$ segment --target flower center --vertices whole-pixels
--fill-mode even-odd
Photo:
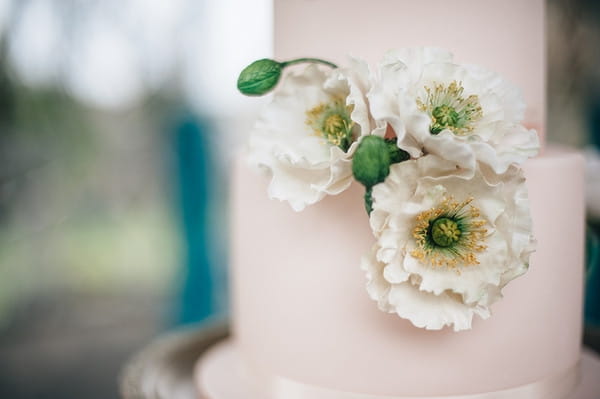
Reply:
[[[325,133],[329,136],[338,137],[343,135],[345,127],[343,117],[339,114],[332,114],[326,118],[323,124],[323,129]]]
[[[483,227],[488,223],[480,217],[480,210],[470,204],[475,199],[471,198],[458,203],[451,197],[443,200],[438,206],[420,213],[416,218],[416,223],[412,233],[417,245],[415,249],[411,251],[411,255],[426,264],[434,266],[445,266],[451,268],[479,264],[477,254],[488,248],[484,243],[488,230]]]
[[[441,105],[432,110],[432,120],[434,121],[431,127],[431,129],[434,134],[438,133],[447,128],[451,128],[456,127],[459,117],[458,113],[454,109],[454,108],[447,105]]]
[[[482,109],[477,95],[471,95],[465,98],[463,94],[464,89],[461,83],[454,81],[447,85],[434,83],[433,87],[425,86],[426,95],[424,100],[420,98],[417,99],[417,105],[420,110],[428,113],[431,119],[430,132],[435,135],[446,129],[451,131],[457,135],[467,135],[473,131],[475,125],[483,116]]]
[[[435,220],[431,225],[431,240],[436,244],[441,247],[449,247],[454,244],[458,242],[462,233],[457,222],[453,220],[446,217],[442,217]]]
[[[351,119],[350,116],[354,106],[346,106],[344,100],[340,98],[334,98],[331,102],[319,104],[306,112],[307,117],[306,124],[314,131],[316,135],[323,137],[329,143],[339,147],[346,152],[353,140],[353,131],[354,123]]]

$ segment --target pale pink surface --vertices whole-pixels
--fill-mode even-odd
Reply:
[[[196,365],[194,373],[195,384],[199,395],[199,399],[291,399],[289,398],[316,399],[309,394],[302,396],[295,396],[297,392],[274,392],[270,395],[259,389],[255,381],[249,380],[241,366],[237,350],[231,341],[227,340],[214,346],[202,356]],[[600,357],[594,352],[587,350],[582,353],[581,359],[579,384],[570,395],[559,395],[557,386],[552,388],[553,397],[560,397],[566,399],[597,399],[600,391],[600,381],[597,377],[600,373]],[[492,398],[504,398],[517,399],[514,395],[508,396],[498,394]],[[532,399],[532,392],[519,396],[520,399]],[[550,380],[542,381],[537,381],[533,384],[543,384],[553,381],[552,376]],[[536,398],[548,398],[540,393]],[[343,399],[344,394],[336,396],[336,399]],[[425,397],[418,397],[422,399],[428,399]],[[490,395],[485,398],[490,399]]]
[[[360,258],[374,242],[362,201],[363,189],[357,185],[337,197],[330,197],[300,213],[293,212],[288,204],[267,199],[266,178],[257,175],[242,164],[234,169],[232,199],[232,286],[236,345],[247,365],[268,373],[334,389],[385,395],[434,395],[484,392],[525,384],[570,367],[578,360],[580,346],[583,273],[583,161],[579,154],[550,148],[544,155],[529,162],[525,165],[538,250],[532,258],[530,271],[504,288],[505,298],[492,306],[493,317],[486,321],[476,319],[472,331],[455,333],[448,329],[436,332],[419,329],[394,315],[382,313],[366,293],[364,272],[359,269]]]
[[[526,125],[544,132],[545,116],[545,80],[546,76],[544,0],[451,0],[370,0],[274,0],[274,53],[277,58],[283,60],[305,56],[320,57],[343,63],[347,54],[365,59],[374,66],[387,50],[403,47],[430,46],[446,48],[454,53],[457,61],[480,65],[499,73],[522,89],[528,109],[526,115]]]

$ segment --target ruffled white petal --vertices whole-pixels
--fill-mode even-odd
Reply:
[[[489,309],[484,306],[471,306],[464,303],[459,296],[450,292],[443,292],[437,295],[420,290],[418,286],[406,280],[399,283],[390,283],[385,276],[385,270],[390,267],[379,261],[372,255],[377,249],[373,248],[368,256],[363,257],[361,265],[367,276],[367,291],[370,297],[378,303],[378,307],[383,311],[389,313],[395,313],[400,317],[408,320],[417,327],[432,330],[438,330],[446,326],[452,326],[455,331],[471,329],[473,316],[478,315],[483,319],[489,318],[490,314]]]

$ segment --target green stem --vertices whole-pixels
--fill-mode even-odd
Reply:
[[[364,199],[365,211],[366,209],[368,215],[370,215],[372,210],[372,188],[374,187],[367,187],[364,195]]]
[[[332,68],[337,68],[339,67],[335,64],[331,62],[324,60],[316,58],[300,58],[289,61],[283,62],[280,63],[282,69],[290,65],[309,62],[310,63],[318,63],[326,65]]]

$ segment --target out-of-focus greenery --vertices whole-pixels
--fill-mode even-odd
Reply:
[[[5,63],[4,48],[0,46],[0,325],[16,307],[30,298],[61,292],[99,292],[152,290],[163,294],[171,287],[179,254],[177,235],[169,194],[168,161],[163,119],[163,104],[158,100],[150,101],[134,109],[112,113],[89,109],[79,104],[59,87],[31,89],[20,84]]]

